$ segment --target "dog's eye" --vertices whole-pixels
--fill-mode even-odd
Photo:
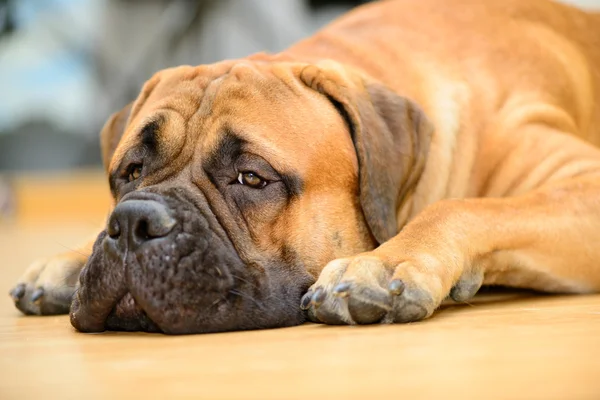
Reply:
[[[244,185],[249,186],[256,189],[264,188],[268,182],[260,177],[260,176],[253,172],[240,172],[237,179],[240,184]]]
[[[132,182],[136,180],[141,176],[143,165],[141,164],[134,164],[130,166],[128,176],[128,182]]]

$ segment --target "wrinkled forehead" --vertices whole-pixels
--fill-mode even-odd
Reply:
[[[114,170],[118,165],[123,157],[133,148],[138,146],[144,142],[144,136],[151,136],[161,142],[161,147],[176,148],[183,141],[189,121],[197,111],[207,86],[213,81],[226,73],[229,66],[223,63],[213,65],[196,67],[184,66],[163,70],[157,73],[146,82],[137,98],[132,105],[125,130],[111,161],[110,170]],[[152,135],[144,135],[148,133]]]
[[[244,141],[248,151],[258,154],[267,159],[275,167],[283,170],[292,163],[297,172],[305,174],[310,166],[320,164],[313,159],[327,156],[333,158],[346,150],[344,157],[353,156],[354,152],[344,120],[327,98],[303,85],[293,74],[292,69],[285,65],[272,65],[266,70],[242,64],[238,64],[231,70],[231,74],[214,87],[214,93],[209,85],[206,95],[206,100],[202,102],[199,113],[203,118],[203,133],[199,140],[202,153],[213,153],[225,140],[225,135],[233,135]]]
[[[278,167],[277,163],[288,164],[292,161],[300,170],[314,164],[314,157],[351,156],[354,151],[342,117],[324,96],[306,87],[294,76],[291,68],[285,64],[266,65],[250,62],[227,62],[203,67],[180,67],[160,72],[148,82],[133,107],[127,129],[118,152],[137,145],[143,138],[144,128],[150,125],[161,125],[157,132],[163,144],[163,151],[175,154],[180,151],[182,146],[194,143],[195,152],[202,154],[214,153],[227,137],[236,136],[245,142],[247,150],[261,155]]]

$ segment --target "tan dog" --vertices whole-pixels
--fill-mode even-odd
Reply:
[[[600,16],[542,0],[399,0],[380,2],[358,8],[310,38],[277,55],[261,55],[199,67],[180,67],[159,72],[146,84],[136,102],[109,120],[102,134],[103,156],[116,204],[83,272],[71,311],[72,324],[80,330],[137,329],[175,333],[259,328],[299,324],[306,318],[333,324],[412,322],[429,316],[448,295],[460,302],[472,297],[483,284],[498,284],[556,292],[583,293],[600,290]],[[81,264],[66,256],[32,266],[12,293],[18,308],[29,314],[66,312]]]

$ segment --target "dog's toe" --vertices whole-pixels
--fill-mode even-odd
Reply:
[[[353,321],[359,324],[370,324],[379,322],[390,310],[392,305],[389,293],[378,286],[371,286],[356,284],[351,289],[349,295],[346,297],[349,313]]]
[[[387,315],[383,322],[388,323],[400,323],[415,322],[423,319],[432,314],[436,306],[431,296],[426,291],[411,285],[407,288],[404,288],[401,293],[393,296],[393,306],[391,312]]]
[[[42,260],[32,264],[9,294],[13,300],[17,309],[27,315],[51,315],[68,313],[73,295],[75,291],[79,273],[86,259],[77,255],[63,255],[47,260]]]
[[[9,292],[9,294],[15,303],[19,301],[25,294],[26,288],[26,284],[22,283],[17,285]]]
[[[467,273],[463,274],[459,280],[451,290],[450,292],[450,296],[454,301],[459,302],[465,302],[469,300],[474,297],[481,287],[484,279],[484,275],[482,270],[478,270],[476,271],[470,271]]]

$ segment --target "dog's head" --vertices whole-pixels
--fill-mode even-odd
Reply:
[[[371,249],[397,233],[396,214],[405,193],[414,185],[423,166],[432,129],[417,106],[384,87],[337,65],[320,66],[247,60],[197,67],[180,67],[159,72],[147,82],[137,100],[109,120],[102,133],[103,158],[116,204],[83,272],[70,314],[73,325],[82,332],[115,329],[191,333],[289,326],[304,322],[299,300],[328,261]]]

